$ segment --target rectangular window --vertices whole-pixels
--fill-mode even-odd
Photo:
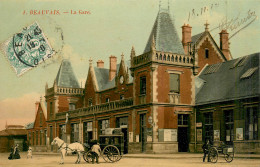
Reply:
[[[187,114],[178,114],[178,125],[188,125],[188,121],[189,115]]]
[[[209,58],[209,50],[207,49],[205,49],[205,58]]]
[[[79,142],[79,124],[77,123],[73,124],[71,124],[71,129],[72,127],[71,132],[71,143],[78,142]]]
[[[120,117],[116,119],[116,127],[119,128],[127,128],[128,124],[128,117]]]
[[[50,115],[51,119],[53,115],[53,104],[54,103],[50,102]]]
[[[224,111],[225,121],[226,136],[225,141],[226,139],[226,144],[232,143],[234,138],[234,127],[233,123],[234,125],[233,118],[233,110],[226,110],[228,111]]]
[[[44,145],[48,144],[47,143],[47,130],[44,130]]]
[[[92,139],[93,132],[92,134],[93,128],[92,127],[93,123],[91,122],[84,122],[84,143],[90,143],[90,142]]]
[[[99,123],[99,130],[100,128],[99,134],[103,134],[101,135],[105,134],[105,129],[109,128],[110,124],[109,126],[109,119],[105,119],[107,120],[100,120]]]
[[[146,95],[146,77],[144,76],[145,77],[140,77],[140,95]]]
[[[204,114],[205,123],[204,121],[205,136],[205,141],[208,139],[212,141],[213,141],[213,113],[211,112],[209,112],[207,113]]]
[[[36,145],[38,145],[38,131],[36,131]]]
[[[35,145],[35,136],[33,135],[35,135],[33,131],[32,134],[32,145]]]
[[[75,110],[75,104],[73,103],[69,103],[69,110]]]
[[[257,111],[257,107],[250,107],[246,109],[246,120],[245,135],[245,139],[248,140],[257,140],[258,136],[258,122]]]
[[[180,78],[179,80],[180,76],[179,74],[170,73],[169,76],[170,74],[170,92],[172,92],[179,93],[180,91],[180,83],[179,85],[180,81]]]
[[[42,130],[39,131],[40,135],[40,145],[42,145]]]

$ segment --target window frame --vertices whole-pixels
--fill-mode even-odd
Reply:
[[[204,139],[210,139],[208,140],[213,141],[213,128],[214,130],[213,125],[213,112],[205,112],[204,114],[203,112],[204,119],[204,123],[203,127],[205,132],[204,137]]]
[[[140,79],[140,95],[146,95],[147,89],[147,87],[146,76],[141,76]]]
[[[180,91],[180,74],[176,73],[169,73],[169,91],[172,93],[178,93],[179,95]],[[171,80],[172,76],[177,76],[177,77],[176,81],[173,82],[172,78]],[[177,89],[173,88],[175,87],[176,87],[176,86],[172,86],[174,85],[177,84],[177,87]]]
[[[258,114],[257,110],[258,112],[258,107],[256,106],[249,106],[251,107],[246,107],[245,110],[245,140],[257,140],[258,138]],[[250,137],[250,132],[252,133],[252,137]],[[250,123],[252,126],[252,128],[250,128]],[[253,116],[250,118],[248,117]],[[249,114],[252,113],[252,115]]]
[[[209,57],[209,49],[207,48],[205,48],[205,58],[208,59]]]

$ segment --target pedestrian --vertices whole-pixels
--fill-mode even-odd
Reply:
[[[28,157],[32,158],[32,148],[30,146],[28,150],[27,159],[30,158]]]
[[[20,159],[19,149],[19,145],[17,143],[14,149],[13,155],[13,159]]]
[[[209,153],[210,143],[209,139],[207,139],[205,143],[204,143],[202,147],[204,155],[203,158],[203,162],[205,162],[205,159],[208,153]],[[209,155],[208,157],[208,163],[209,161]]]
[[[96,140],[95,143],[92,147],[91,149],[92,153],[92,164],[94,164],[94,159],[96,159],[96,163],[98,164],[99,162],[99,158],[101,151],[101,149],[99,144]]]
[[[12,146],[10,150],[11,152],[8,158],[10,160],[14,159],[13,158],[14,147]]]

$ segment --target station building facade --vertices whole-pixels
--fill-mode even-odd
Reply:
[[[153,153],[160,153],[189,152],[199,151],[202,141],[206,138],[205,133],[205,123],[200,115],[200,109],[204,107],[197,99],[200,94],[197,88],[199,77],[203,75],[204,70],[214,65],[229,62],[232,58],[229,48],[228,33],[224,30],[220,32],[220,47],[216,44],[209,31],[209,24],[205,23],[205,29],[203,32],[193,36],[191,34],[192,26],[184,24],[182,27],[182,40],[179,39],[176,29],[168,10],[160,10],[158,14],[143,53],[139,55],[136,54],[133,46],[128,59],[122,54],[119,63],[116,56],[109,56],[109,68],[104,68],[104,61],[98,60],[95,68],[92,60],[89,61],[89,68],[87,77],[85,87],[81,88],[74,74],[71,64],[69,60],[63,60],[53,85],[50,88],[47,83],[45,88],[46,110],[46,124],[43,125],[46,130],[46,150],[52,150],[54,149],[50,144],[56,136],[68,143],[78,142],[85,143],[91,140],[98,140],[100,135],[105,134],[111,129],[116,128],[121,128],[124,138],[124,153],[136,153],[140,152]],[[198,126],[201,122],[201,140],[198,140]]]

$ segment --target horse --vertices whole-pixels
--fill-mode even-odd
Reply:
[[[58,146],[58,148],[61,152],[61,159],[60,164],[64,164],[64,160],[66,153],[71,153],[76,151],[78,155],[77,159],[75,163],[78,164],[80,163],[81,159],[81,153],[84,152],[84,146],[83,148],[82,144],[78,143],[74,143],[70,144],[65,143],[63,140],[58,137],[57,137],[52,141],[51,145],[55,145],[56,143]]]

